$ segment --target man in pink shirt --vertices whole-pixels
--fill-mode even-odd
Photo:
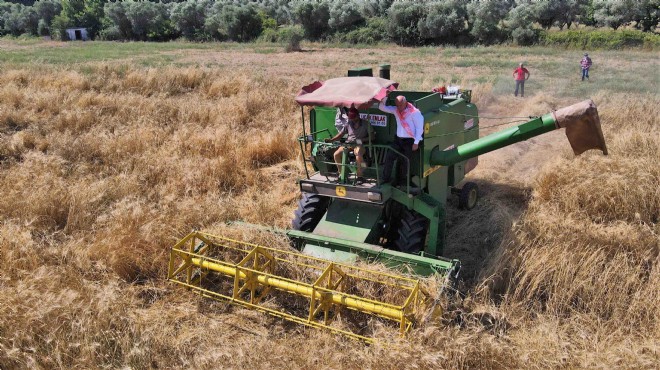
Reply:
[[[518,68],[514,69],[513,75],[516,83],[514,94],[517,98],[519,89],[520,89],[521,97],[524,97],[524,85],[525,81],[529,78],[530,74],[528,70],[524,68],[523,63],[520,63]]]

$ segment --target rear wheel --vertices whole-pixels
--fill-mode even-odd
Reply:
[[[477,203],[478,197],[478,188],[476,183],[472,182],[467,182],[461,189],[459,195],[459,208],[469,210],[475,207]]]
[[[396,247],[401,251],[408,253],[417,253],[424,249],[428,225],[428,219],[416,212],[406,208],[403,211],[400,225],[398,231],[399,237],[395,243]]]
[[[302,198],[298,204],[298,208],[294,213],[294,218],[292,222],[292,228],[296,230],[311,232],[317,225],[325,213],[329,203],[330,198],[319,196],[318,194],[302,193]]]

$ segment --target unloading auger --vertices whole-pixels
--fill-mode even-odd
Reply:
[[[299,183],[302,196],[290,230],[286,231],[291,243],[303,253],[254,245],[198,232],[192,232],[171,249],[168,279],[192,289],[204,296],[254,308],[298,323],[323,328],[368,341],[373,339],[334,320],[344,309],[397,322],[401,333],[407,332],[435,304],[419,280],[395,274],[373,271],[352,266],[357,258],[373,260],[420,275],[438,275],[445,284],[456,279],[460,268],[459,260],[444,257],[446,211],[448,195],[458,195],[459,207],[468,210],[476,206],[479,190],[474,182],[465,182],[465,175],[476,167],[480,155],[563,127],[576,156],[591,149],[607,150],[595,104],[589,100],[552,112],[498,132],[479,138],[479,116],[469,90],[446,93],[395,90],[399,85],[389,79],[389,66],[381,70],[381,78],[371,77],[372,69],[349,70],[349,77],[338,78],[305,86],[295,100],[303,107],[303,134],[299,139],[306,175]],[[397,95],[404,95],[424,116],[424,139],[411,159],[395,151],[390,146],[396,134],[396,121],[394,117],[377,109],[377,102],[388,96],[388,106]],[[355,160],[349,144],[342,142],[326,143],[325,139],[334,137],[338,132],[335,126],[338,108],[356,106],[375,134],[374,139],[362,144],[367,149],[362,174],[366,181],[357,181]],[[400,187],[381,181],[384,160],[389,151],[395,153],[402,175]],[[303,303],[292,304],[289,300],[277,301],[282,295],[303,298]],[[334,162],[333,153],[340,147],[344,148],[341,165]],[[304,106],[311,106],[307,131]],[[431,316],[439,315],[439,308],[435,305]],[[369,292],[378,292],[379,297],[367,296]]]

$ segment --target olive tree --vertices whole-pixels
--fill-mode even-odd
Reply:
[[[594,15],[594,19],[600,27],[601,26],[610,27],[616,30],[620,27],[634,20],[637,14],[641,11],[640,2],[636,0],[593,0]]]
[[[482,1],[474,0],[467,5],[468,14],[469,32],[476,41],[483,44],[492,44],[502,41],[506,35],[501,26],[502,22],[506,17],[508,13],[514,5],[513,0],[491,1]]]
[[[113,27],[117,34],[116,39],[122,39],[129,40],[134,38],[133,34],[131,21],[127,15],[128,2],[107,2],[104,7],[104,11],[106,18],[109,27]]]
[[[177,3],[171,8],[170,18],[174,26],[183,36],[190,40],[195,40],[203,38],[204,30],[204,26],[206,18],[206,13],[210,3],[206,0],[188,0],[184,2]]]
[[[334,31],[348,31],[357,27],[365,23],[365,18],[363,17],[358,4],[353,1],[349,1],[345,2],[334,2],[330,8],[328,26]]]
[[[538,41],[538,32],[533,27],[534,22],[537,20],[536,5],[535,1],[525,1],[517,4],[517,6],[510,11],[506,19],[507,23],[507,28],[510,32],[511,37],[513,41],[520,45],[530,45]]]
[[[295,17],[297,22],[302,25],[306,38],[310,40],[316,40],[321,39],[327,36],[329,30],[330,8],[328,3],[323,1],[324,2],[302,2],[298,4],[294,11]]]
[[[460,40],[466,34],[467,6],[466,0],[449,0],[433,2],[426,10],[426,16],[420,20],[418,24],[420,36],[428,42],[444,44],[458,44]]]
[[[397,2],[389,9],[387,33],[390,39],[400,45],[412,46],[421,44],[421,37],[418,25],[420,21],[424,17],[425,9],[423,4],[411,2]]]

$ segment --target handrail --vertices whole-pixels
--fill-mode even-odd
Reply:
[[[404,158],[407,169],[406,172],[406,193],[410,192],[410,176],[411,172],[410,159],[402,153],[394,149],[390,145],[380,144],[361,144],[368,150],[374,159],[375,166],[368,166],[364,169],[374,169],[376,173],[376,178],[377,184],[381,184],[378,160],[374,154],[378,149],[382,149],[385,151],[392,151],[400,158]],[[308,141],[306,137],[299,137],[298,140],[301,144],[301,148],[303,142],[308,143],[312,143],[312,145],[329,146],[335,147],[343,146],[345,149],[353,146],[352,144],[335,142],[331,143],[327,143],[323,141]],[[320,163],[334,165],[338,165],[333,161],[320,161]],[[328,131],[328,129],[324,129],[310,134],[308,136],[314,135],[319,132]],[[340,166],[351,166],[347,163],[341,163]],[[307,178],[310,179],[308,171],[305,165],[305,169],[307,173]],[[303,156],[304,163],[310,162]],[[342,162],[345,160],[342,157]]]

